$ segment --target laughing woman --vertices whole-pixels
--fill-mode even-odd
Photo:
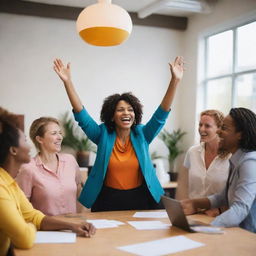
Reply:
[[[177,86],[183,75],[183,58],[178,56],[170,66],[172,78],[160,105],[146,125],[141,125],[142,111],[142,106],[139,100],[131,93],[117,94],[112,95],[106,98],[103,104],[101,112],[101,118],[102,124],[98,125],[90,116],[83,106],[76,92],[71,80],[70,65],[64,66],[60,59],[54,60],[54,69],[64,84],[68,96],[74,111],[75,118],[88,137],[98,146],[96,160],[81,194],[79,199],[82,204],[94,211],[141,209],[157,209],[163,190],[158,180],[152,163],[150,159],[149,149],[149,145],[164,125],[170,110]]]
[[[240,226],[240,227],[256,233],[256,114],[250,110],[245,108],[234,108],[230,110],[229,115],[225,117],[222,127],[219,131],[220,141],[220,148],[233,154],[230,160],[230,167],[228,179],[225,187],[221,193],[212,195],[206,198],[186,200],[182,201],[183,208],[186,214],[192,214],[202,209],[217,208],[223,206],[227,206],[228,210],[224,212],[213,220],[212,225],[217,226],[229,227]]]
[[[15,179],[33,206],[35,208],[48,215],[57,215],[77,212],[77,197],[80,190],[81,182],[81,177],[79,167],[74,157],[69,154],[60,153],[62,140],[63,138],[61,128],[58,120],[51,117],[41,117],[35,120],[34,120],[30,128],[30,137],[38,151],[37,155],[31,159],[30,163],[22,165],[21,170]]]
[[[177,199],[196,198],[200,198],[221,192],[224,187],[225,187],[229,169],[229,160],[230,154],[219,150],[219,143],[220,139],[217,133],[223,123],[224,116],[219,110],[204,110],[200,115],[198,130],[200,137],[200,144],[191,147],[186,154],[182,171],[179,180],[179,184],[176,197]],[[225,209],[221,209],[212,209],[205,212],[206,214],[214,217],[220,214]]]
[[[18,248],[27,249],[32,247],[35,239],[36,230],[60,230],[69,229],[78,234],[79,235],[89,237],[95,233],[95,228],[91,224],[86,222],[78,224],[58,220],[53,217],[46,216],[41,212],[33,208],[33,207],[17,184],[14,179],[16,176],[22,164],[30,162],[29,147],[26,141],[24,133],[19,128],[15,121],[15,116],[0,108],[0,256],[6,255],[11,244]]]

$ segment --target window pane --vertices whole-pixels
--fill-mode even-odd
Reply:
[[[256,112],[256,73],[251,73],[253,74],[249,74],[238,76],[236,80],[236,89],[235,102],[237,107],[243,107],[251,109],[252,111]]]
[[[207,87],[207,109],[216,109],[221,111],[225,113],[226,114],[228,113],[231,107],[231,100],[232,96],[231,89],[232,88],[231,83],[231,78],[221,78],[223,79],[219,79],[213,80],[208,82]]]
[[[239,71],[243,70],[256,68],[256,22],[254,22],[247,25],[238,28],[237,33],[237,68]]]
[[[225,74],[232,72],[232,60],[233,52],[232,48],[233,42],[233,32],[230,30],[225,32],[212,36],[208,38],[208,48],[207,69],[207,76],[210,77],[217,76]]]

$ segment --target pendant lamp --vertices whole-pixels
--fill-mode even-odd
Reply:
[[[82,11],[78,16],[76,24],[77,30],[82,39],[89,44],[96,46],[113,46],[118,45],[124,42],[129,36],[131,32],[132,28],[132,22],[130,17],[128,13],[122,8],[118,6],[111,3],[111,0],[98,0],[98,3],[89,6]]]

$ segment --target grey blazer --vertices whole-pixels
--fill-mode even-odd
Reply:
[[[248,152],[244,152],[240,149],[234,153],[230,159],[230,170],[229,177],[227,181],[226,187],[221,193],[212,195],[208,197],[211,203],[211,208],[217,208],[223,206],[227,206],[230,208],[214,219],[214,220],[211,224],[215,226],[231,227],[236,226],[246,229],[252,232],[256,233],[256,151]]]

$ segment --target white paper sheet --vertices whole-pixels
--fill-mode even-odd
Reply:
[[[223,229],[219,227],[202,226],[201,226],[195,226],[191,227],[191,229],[197,232],[211,234],[223,234],[225,233]]]
[[[164,229],[169,229],[171,225],[169,224],[164,223],[160,221],[128,221],[128,223],[138,230],[147,230]]]
[[[67,232],[49,231],[37,231],[36,236],[35,243],[75,243],[76,241],[76,235],[75,233]]]
[[[159,256],[178,252],[204,246],[204,244],[197,242],[187,238],[184,236],[174,236],[176,237],[172,237],[153,241],[142,243],[135,244],[126,246],[118,247],[117,248],[124,251],[135,254],[135,255],[146,256]]]
[[[92,220],[87,220],[87,222],[89,222],[93,224],[97,229],[112,228],[118,227],[119,225],[123,225],[124,223],[119,221],[113,220],[99,219],[96,219]]]
[[[136,212],[133,216],[133,217],[140,218],[168,218],[167,212],[165,211],[155,212],[155,211],[153,212]]]

